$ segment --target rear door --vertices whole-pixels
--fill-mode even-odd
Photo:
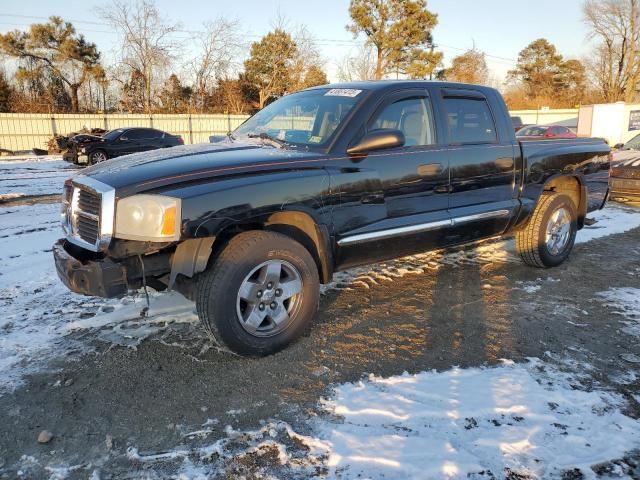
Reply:
[[[519,151],[512,132],[506,132],[498,115],[506,115],[506,111],[493,111],[490,100],[481,90],[441,88],[439,99],[449,147],[450,189],[448,208],[453,224],[448,243],[461,243],[502,233],[506,228],[510,219],[518,205],[516,185],[516,170]]]
[[[162,140],[163,132],[154,129],[146,128],[142,128],[140,129],[135,129],[130,136],[130,140],[132,140],[132,148],[135,152],[139,152],[153,150],[162,147]]]

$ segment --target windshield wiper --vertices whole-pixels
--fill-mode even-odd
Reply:
[[[288,144],[284,141],[274,137],[264,132],[263,132],[259,134],[248,134],[247,137],[250,138],[257,138],[263,140],[269,141],[276,145],[280,148],[284,148],[288,146]]]

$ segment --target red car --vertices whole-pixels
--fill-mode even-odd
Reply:
[[[535,125],[531,126],[525,127],[516,132],[516,136],[520,139],[564,139],[577,138],[576,134],[568,128],[563,126],[543,126]]]

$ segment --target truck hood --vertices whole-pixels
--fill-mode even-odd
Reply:
[[[187,145],[129,155],[106,161],[84,169],[79,175],[86,176],[115,188],[119,195],[126,195],[159,189],[168,185],[175,186],[179,184],[205,180],[216,177],[280,169],[301,168],[315,165],[315,160],[323,157],[320,153],[301,150],[281,149],[258,143],[226,143]]]

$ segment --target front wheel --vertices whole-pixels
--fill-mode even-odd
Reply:
[[[89,155],[90,164],[94,164],[102,162],[107,160],[108,158],[107,153],[102,150],[97,150]]]
[[[572,198],[566,195],[553,192],[545,192],[540,198],[539,202],[527,226],[516,234],[516,245],[518,252],[525,263],[529,265],[541,268],[557,267],[567,259],[574,245],[577,231],[577,210]]]
[[[197,280],[196,303],[198,314],[205,327],[215,338],[233,351],[242,355],[261,356],[274,353],[290,344],[308,329],[319,302],[319,277],[315,261],[304,247],[289,237],[274,232],[252,231],[242,233],[231,239],[209,269],[200,275]]]

